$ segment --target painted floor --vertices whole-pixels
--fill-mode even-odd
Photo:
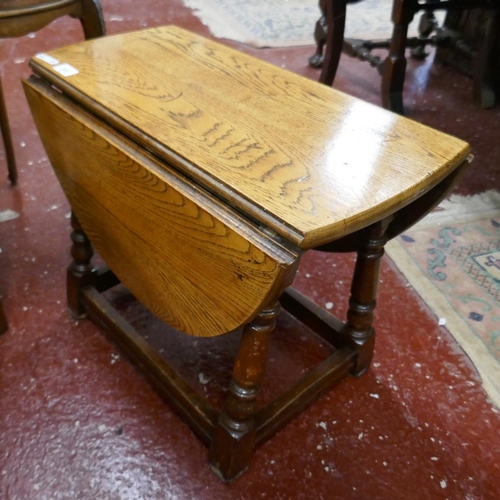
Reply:
[[[468,499],[500,499],[500,416],[487,399],[474,368],[454,340],[407,283],[388,258],[384,260],[375,325],[378,333],[374,362],[370,371],[361,379],[347,379],[310,407],[256,452],[251,468],[231,485],[221,483],[207,465],[207,450],[137,372],[89,321],[73,321],[65,305],[65,269],[69,261],[69,207],[56,180],[37,135],[19,81],[31,73],[26,62],[35,53],[82,40],[79,22],[68,18],[59,20],[32,36],[0,41],[3,81],[20,175],[18,186],[11,188],[4,174],[0,176],[0,210],[13,209],[20,217],[0,224],[0,291],[10,327],[0,340],[0,498],[7,500],[111,499]],[[431,59],[424,62],[409,61],[404,99],[409,117],[469,141],[476,159],[455,192],[470,195],[500,186],[500,108],[481,110],[473,105],[471,80],[450,68],[433,65]],[[198,341],[166,331],[135,304],[126,304],[127,313],[145,327],[151,337],[201,390],[221,399],[220,385],[227,382],[236,339],[229,336],[213,341]],[[324,348],[299,325],[283,314],[273,344],[264,393],[267,397],[279,392],[324,355]],[[172,23],[208,36],[208,30],[180,0],[102,1],[109,34]],[[345,313],[353,255],[335,256],[310,252],[303,260],[295,285],[320,305],[333,304],[332,310],[342,317]],[[379,77],[368,65],[342,57],[335,88],[379,105]],[[319,74],[306,64],[313,47],[256,50],[223,40],[234,47],[315,80]],[[0,150],[0,169],[6,169],[5,158]]]

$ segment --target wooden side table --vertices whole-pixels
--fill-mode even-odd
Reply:
[[[210,448],[210,462],[217,475],[230,482],[248,467],[253,451],[327,389],[349,374],[359,376],[368,369],[372,357],[375,333],[372,324],[383,245],[428,212],[454,185],[467,163],[469,148],[467,143],[175,27],[164,27],[94,40],[50,52],[62,65],[53,65],[35,57],[30,63],[35,75],[24,82],[27,98],[47,153],[73,209],[72,261],[68,270],[68,304],[75,317],[89,316],[117,341],[172,406]],[[100,294],[121,281],[150,311],[175,328],[194,336],[212,337],[243,328],[226,404],[220,413],[185,383]],[[281,397],[262,409],[255,404],[264,372],[269,339],[280,307],[278,303],[334,346],[337,350]],[[346,322],[341,322],[290,287],[303,252],[312,249],[330,252],[358,251]],[[94,245],[111,269],[97,270],[91,262]]]

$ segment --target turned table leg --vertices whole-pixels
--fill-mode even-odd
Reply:
[[[94,253],[93,248],[88,238],[82,228],[73,210],[71,216],[71,223],[73,230],[71,237],[72,242],[71,253],[73,260],[67,270],[67,296],[68,306],[74,318],[79,319],[86,316],[82,300],[82,289],[87,285],[93,283],[97,276],[97,270],[93,265],[91,261]]]
[[[270,334],[275,326],[275,320],[279,312],[280,307],[277,303],[273,306],[264,310],[249,324],[245,327],[233,371],[233,377],[229,386],[229,394],[214,432],[210,453],[210,462],[214,470],[223,480],[228,481],[234,480],[247,469],[255,447],[256,431],[254,418],[256,411],[256,402],[265,371]]]
[[[363,239],[357,252],[357,257],[352,284],[346,323],[341,332],[348,340],[347,345],[357,351],[357,360],[352,372],[352,376],[359,376],[368,370],[373,356],[375,337],[375,331],[372,325],[373,321],[373,314],[376,304],[381,258],[384,253],[384,246],[387,240],[385,233],[387,224],[382,221],[370,226],[364,231]]]

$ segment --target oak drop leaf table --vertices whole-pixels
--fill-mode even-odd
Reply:
[[[422,217],[450,191],[468,162],[469,145],[459,140],[183,30],[170,26],[96,39],[49,52],[64,66],[51,65],[50,58],[32,58],[33,75],[23,84],[39,133],[57,176],[72,207],[72,261],[68,270],[68,304],[75,317],[89,316],[120,344],[163,396],[210,448],[209,460],[217,475],[230,482],[248,467],[253,450],[345,375],[359,376],[369,368],[375,342],[372,324],[383,245]],[[225,405],[220,413],[188,386],[109,304],[101,293],[122,282],[140,302],[164,322],[192,336],[211,337],[242,329],[242,336]],[[269,339],[280,305],[335,347],[334,353],[301,379],[292,389],[262,409],[255,404],[264,372]],[[329,252],[358,252],[346,322],[341,322],[290,287],[303,252],[312,249]],[[91,262],[94,246],[110,268],[96,269]]]

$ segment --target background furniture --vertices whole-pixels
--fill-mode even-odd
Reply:
[[[491,82],[492,66],[490,62],[492,47],[492,38],[498,26],[498,14],[499,4],[498,0],[428,0],[424,3],[414,0],[393,0],[392,20],[394,27],[391,39],[382,41],[368,41],[360,39],[344,39],[346,6],[351,0],[320,0],[322,16],[316,25],[315,36],[317,44],[317,51],[309,60],[311,65],[317,67],[322,66],[320,81],[328,85],[333,83],[342,51],[352,57],[368,61],[382,75],[381,90],[382,103],[385,108],[403,114],[403,102],[402,97],[406,66],[405,50],[410,46],[414,57],[425,57],[425,46],[429,44],[445,47],[452,47],[469,56],[471,60],[476,60],[474,75],[474,95],[478,103],[483,107],[489,107],[494,104],[495,96]],[[441,9],[461,12],[465,10],[480,7],[491,10],[491,25],[488,29],[478,50],[474,50],[466,44],[461,34],[448,28],[439,28],[432,12]],[[407,38],[408,27],[417,12],[424,10],[419,26],[420,37]],[[384,59],[371,53],[372,49],[388,49],[388,56]]]
[[[384,245],[434,207],[450,190],[466,167],[469,149],[466,143],[205,39],[171,26],[104,38],[50,52],[80,71],[66,79],[38,57],[30,61],[34,74],[24,87],[40,136],[72,208],[72,261],[68,270],[68,304],[74,316],[88,315],[112,336],[209,448],[211,466],[224,481],[232,481],[248,467],[255,447],[263,443],[326,390],[347,375],[361,376],[371,364],[375,337],[373,319]],[[179,377],[178,373],[119,315],[101,293],[122,282],[143,305],[166,323],[195,337],[213,337],[239,330],[242,334],[225,405],[220,412]],[[323,362],[306,374],[292,388],[261,409],[257,403],[267,360],[268,343],[281,305],[336,349]],[[346,322],[342,322],[290,287],[302,256],[310,248],[325,252],[358,252]],[[99,270],[92,265],[93,244],[110,267]]]
[[[445,29],[460,33],[465,43],[460,46],[439,46],[436,52],[435,60],[443,64],[450,65],[474,79],[474,100],[483,107],[488,107],[496,101],[495,97],[500,95],[500,8],[495,11],[477,8],[472,10],[448,12],[444,24]],[[472,50],[463,50],[468,48]]]
[[[99,0],[54,0],[50,1],[36,0],[0,0],[0,38],[18,37],[41,29],[51,22],[60,17],[67,15],[79,19],[83,28],[85,38],[89,39],[105,35],[105,25]],[[0,126],[4,143],[8,168],[8,176],[12,184],[16,184],[18,176],[4,96],[2,86],[0,81]]]

